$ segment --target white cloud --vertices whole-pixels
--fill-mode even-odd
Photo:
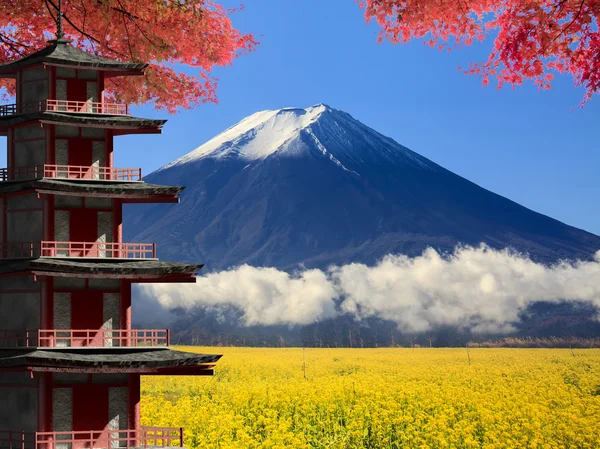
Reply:
[[[196,284],[147,284],[142,287],[142,291],[145,295],[156,298],[165,308],[180,307],[187,308],[198,304],[212,308],[220,306],[235,306],[243,311],[244,325],[296,324],[308,324],[321,319],[335,316],[335,302],[336,292],[333,285],[325,273],[319,270],[307,270],[293,276],[273,268],[256,268],[246,265],[234,269],[206,275],[198,278]]]
[[[372,316],[395,321],[402,330],[414,332],[426,331],[441,325],[464,327],[483,332],[509,331],[518,319],[519,313],[532,303],[542,301],[578,300],[600,306],[600,251],[594,261],[556,264],[550,267],[535,263],[525,256],[506,251],[496,251],[482,246],[478,248],[459,248],[450,256],[442,257],[431,248],[416,258],[390,255],[373,266],[355,263],[331,268],[325,272],[320,270],[306,270],[293,275],[273,268],[257,268],[245,265],[232,270],[200,276],[196,284],[147,284],[142,289],[145,295],[156,299],[166,308],[177,306],[187,308],[198,305],[211,308],[234,306],[241,310],[245,325],[305,324],[349,312],[359,319]]]

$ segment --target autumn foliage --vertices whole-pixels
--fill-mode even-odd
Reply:
[[[174,112],[177,107],[188,108],[203,102],[216,102],[216,79],[209,74],[214,67],[228,65],[240,54],[251,50],[257,45],[252,35],[241,33],[232,26],[229,15],[233,12],[207,0],[63,0],[63,26],[66,38],[72,40],[74,45],[100,56],[121,61],[150,63],[144,77],[116,77],[107,84],[107,93],[116,100],[134,104],[153,102],[156,107]],[[58,0],[3,0],[0,4],[0,62],[5,62],[26,56],[47,45],[47,40],[53,37],[56,30],[55,20]],[[0,83],[0,87],[7,87],[10,95],[13,85]]]
[[[481,75],[485,85],[495,76],[500,87],[504,84],[519,85],[526,79],[533,80],[540,88],[549,89],[555,73],[571,73],[576,84],[585,87],[584,102],[600,91],[600,35],[598,29],[600,18],[600,0],[358,0],[368,21],[374,19],[382,27],[380,40],[387,39],[394,43],[404,43],[414,39],[424,38],[427,44],[448,50],[451,45],[468,45],[484,39],[486,35],[495,35],[494,46],[487,61],[470,65],[466,73]]]

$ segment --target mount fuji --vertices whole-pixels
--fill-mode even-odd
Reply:
[[[180,205],[134,205],[126,207],[124,219],[127,241],[157,242],[160,257],[168,260],[198,261],[206,264],[205,272],[225,269],[245,263],[256,266],[269,266],[290,270],[300,266],[323,268],[330,264],[371,263],[390,253],[419,255],[428,247],[449,253],[458,245],[477,245],[484,243],[493,248],[510,248],[527,253],[535,260],[548,263],[563,259],[589,259],[600,247],[600,237],[564,224],[493,193],[447,170],[375,131],[342,111],[321,104],[306,109],[290,108],[255,113],[191,152],[147,176],[145,180],[152,183],[187,186]]]

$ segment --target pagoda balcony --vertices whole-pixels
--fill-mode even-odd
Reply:
[[[141,168],[119,168],[91,166],[55,165],[46,164],[28,167],[0,168],[0,182],[5,181],[17,181],[46,178],[56,179],[85,180],[140,182],[142,181],[142,172]]]
[[[62,112],[92,114],[119,115],[130,115],[128,104],[85,101],[72,101],[64,100],[49,99],[36,102],[0,105],[0,117],[6,117],[21,114],[44,112]]]
[[[170,346],[170,331],[166,329],[134,329],[130,330],[114,329],[96,329],[92,330],[70,329],[45,329],[43,330],[0,330],[0,348],[66,348],[95,347],[104,348],[109,347],[146,348]]]
[[[55,258],[101,258],[124,259],[156,259],[156,244],[150,243],[128,243],[92,242],[49,241],[43,241],[39,242],[9,242],[0,244],[0,258],[5,259],[34,258],[44,257]]]
[[[142,427],[137,430],[105,430],[46,432],[26,432],[10,430],[0,431],[0,447],[10,449],[119,449],[183,447],[184,429],[181,427],[177,428],[163,427]]]

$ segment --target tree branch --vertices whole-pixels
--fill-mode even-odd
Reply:
[[[64,12],[63,17],[67,23],[68,23],[78,32],[89,40],[97,43],[101,46],[105,47],[110,51],[123,58],[125,58],[125,55],[110,47],[107,43],[103,43],[88,33],[82,30],[73,23]],[[56,6],[52,0],[44,0],[46,1],[56,8]]]
[[[547,49],[561,36],[568,30],[579,17],[581,14],[584,5],[586,0],[582,0],[579,5],[579,8],[576,14],[573,18],[558,34],[558,35],[553,38],[538,54],[542,54],[544,56]],[[564,3],[564,1],[560,4]]]

